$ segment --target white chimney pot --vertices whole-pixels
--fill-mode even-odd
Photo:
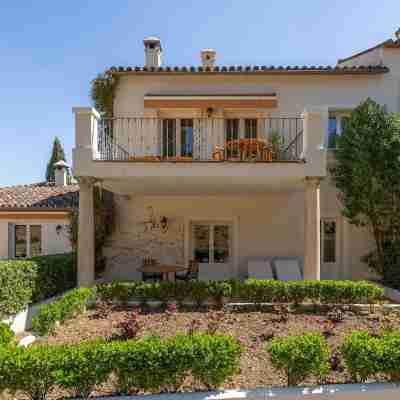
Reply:
[[[146,37],[143,41],[144,45],[145,57],[145,66],[148,67],[160,67],[161,65],[161,59],[162,51],[161,42],[159,38],[157,37]]]
[[[213,49],[202,49],[200,53],[202,65],[205,67],[212,67],[215,65],[216,57],[216,51]]]
[[[67,184],[67,173],[68,165],[65,161],[61,160],[55,163],[54,162],[55,172],[55,185],[58,186],[66,186]]]

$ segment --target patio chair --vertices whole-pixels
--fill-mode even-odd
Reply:
[[[300,264],[298,259],[280,258],[282,259],[273,259],[273,263],[278,281],[279,280],[287,281],[292,280],[303,280],[302,272],[301,269]]]
[[[249,278],[260,279],[274,279],[274,277],[271,264],[269,260],[261,260],[259,261],[248,261],[248,276]]]
[[[181,272],[177,272],[175,275],[176,280],[184,280],[182,281],[196,280],[198,279],[199,271],[199,265],[198,261],[194,260],[190,260],[188,269],[185,271]]]

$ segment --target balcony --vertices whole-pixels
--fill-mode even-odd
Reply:
[[[306,177],[324,177],[326,173],[326,159],[325,140],[328,123],[328,108],[313,107],[303,113],[302,117],[235,119],[211,118],[169,119],[134,117],[104,119],[92,108],[75,108],[75,147],[73,151],[73,175],[80,177],[91,177],[101,182],[104,188],[122,194],[181,194],[196,195],[201,194],[262,193],[268,190],[302,190]]]
[[[267,162],[299,162],[303,156],[303,119],[299,117],[271,118],[252,118],[234,119],[212,118],[169,119],[134,117],[103,119],[98,120],[97,141],[97,149],[93,154],[94,160],[103,161],[148,162]]]

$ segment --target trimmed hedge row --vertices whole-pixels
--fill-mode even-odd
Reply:
[[[360,332],[355,332],[346,338],[340,350],[344,358],[347,368],[351,375],[354,381],[364,381],[379,374],[383,374],[393,381],[400,381],[400,331],[396,331],[388,332],[382,336],[378,337],[372,336],[367,332]]]
[[[236,373],[241,351],[241,345],[231,337],[200,335],[178,336],[166,339],[153,337],[123,342],[119,341],[107,343],[101,342],[85,342],[73,345],[44,345],[25,348],[10,346],[0,347],[0,381],[1,389],[7,389],[11,392],[20,391],[33,400],[43,400],[56,384],[69,391],[72,396],[88,397],[95,386],[105,382],[112,372],[116,377],[119,393],[126,393],[141,390],[158,392],[167,387],[178,388],[188,374],[208,387],[218,386]]]
[[[32,327],[35,332],[43,336],[53,333],[56,327],[57,322],[63,323],[64,322],[83,312],[90,298],[94,296],[95,292],[93,289],[87,288],[80,288],[78,289],[73,289],[58,300],[52,303],[41,306],[37,315],[32,320]]]
[[[383,289],[372,283],[363,281],[287,281],[249,279],[245,281],[236,280],[207,282],[195,281],[184,282],[180,281],[172,282],[145,283],[141,282],[116,282],[97,286],[97,290],[100,297],[105,300],[117,299],[124,302],[130,299],[154,299],[163,301],[174,300],[180,301],[187,300],[201,304],[210,298],[219,303],[224,298],[235,298],[242,299],[257,303],[270,302],[285,302],[297,304],[306,301],[310,301],[318,303],[331,304],[375,303],[381,300],[383,295]]]
[[[37,302],[61,293],[75,286],[76,284],[76,266],[74,254],[61,254],[46,256],[36,257],[30,260],[4,260],[0,261],[0,320],[6,318],[19,312],[30,303]]]

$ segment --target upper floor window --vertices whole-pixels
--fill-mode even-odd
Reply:
[[[178,156],[189,157],[193,157],[193,136],[194,124],[193,119],[164,119],[162,122],[162,136],[161,153],[162,157],[174,157]]]
[[[162,139],[161,152],[162,157],[176,157],[176,119],[164,119],[162,122]]]
[[[244,120],[245,124],[245,138],[248,139],[257,139],[257,119],[246,119]]]
[[[337,137],[341,135],[344,130],[346,123],[348,120],[348,115],[341,113],[333,113],[329,115],[328,126],[328,149],[335,149],[337,145]]]
[[[181,154],[179,155],[186,157],[193,157],[193,119],[182,119],[180,122],[181,127],[180,131],[181,141]]]

